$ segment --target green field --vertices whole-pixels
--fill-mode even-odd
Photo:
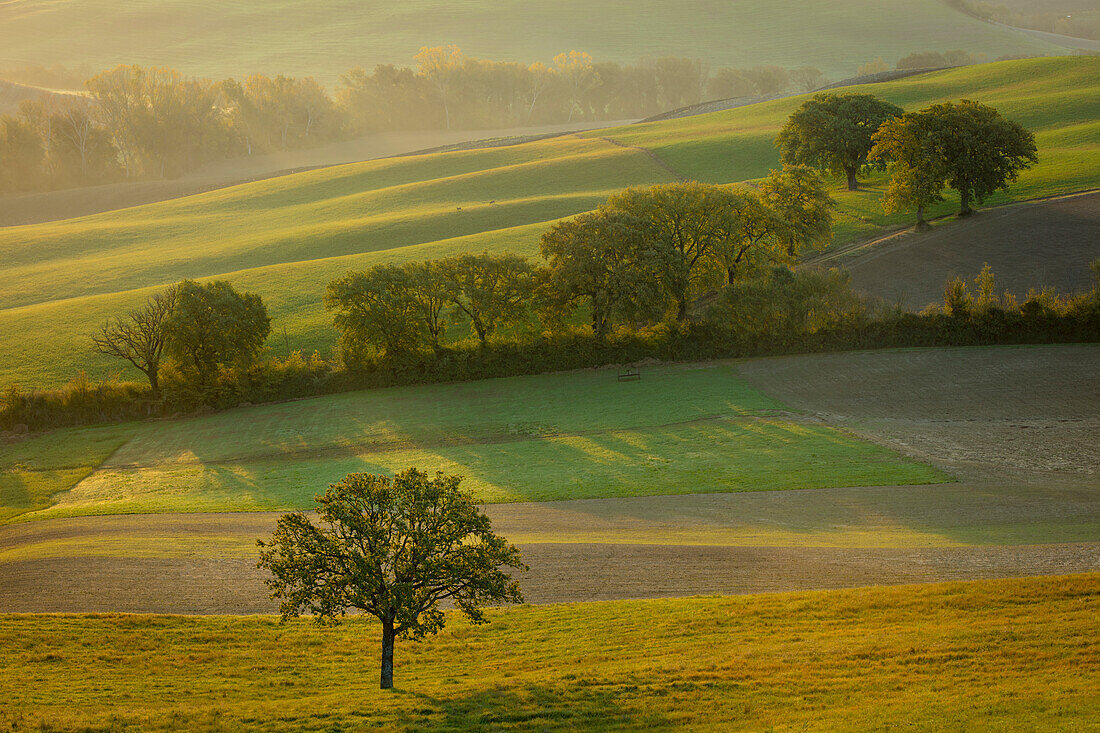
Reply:
[[[428,258],[486,249],[535,255],[539,236],[555,219],[591,209],[617,189],[670,181],[677,175],[723,184],[757,178],[778,164],[773,137],[799,97],[702,116],[603,131],[510,147],[391,159],[320,169],[156,204],[48,224],[0,229],[0,382],[45,388],[62,384],[83,368],[95,378],[121,371],[126,379],[137,374],[90,352],[89,334],[108,317],[136,303],[154,287],[186,277],[226,277],[239,287],[261,293],[276,322],[270,345],[277,354],[293,348],[330,354],[336,335],[320,302],[326,283],[347,270],[381,262]],[[990,205],[1100,186],[1100,122],[1095,101],[1100,93],[1100,58],[1075,58],[1009,62],[945,71],[865,89],[911,108],[946,99],[972,97],[991,104],[1036,131],[1041,163],[1022,177],[1008,195],[998,194]],[[837,244],[869,237],[908,222],[908,215],[883,216],[879,203],[882,180],[872,180],[864,192],[836,191],[840,206],[836,230]],[[933,213],[951,212],[949,201]]]
[[[281,626],[273,618],[232,616],[22,615],[0,617],[0,725],[6,730],[169,731],[432,729],[446,730],[655,729],[845,730],[1090,730],[1099,725],[1100,650],[1096,636],[1100,575],[1083,575],[789,594],[520,607],[489,612],[490,625],[474,628],[452,615],[443,633],[423,643],[398,642],[395,659],[395,691],[377,690],[377,625],[357,619],[331,630],[301,620]]]
[[[285,510],[313,507],[313,496],[351,471],[393,473],[409,466],[463,473],[480,502],[542,501],[560,499],[923,483],[947,480],[943,473],[819,424],[799,422],[781,413],[782,406],[737,378],[731,365],[651,368],[640,382],[618,383],[613,371],[604,370],[368,391],[235,410],[205,417],[57,431],[0,448],[0,519],[148,512]]]
[[[685,3],[560,0],[547,4],[473,0],[457,5],[434,0],[399,2],[392,0],[282,0],[227,3],[208,0],[91,0],[56,2],[49,0],[17,0],[0,4],[0,68],[27,64],[108,67],[121,63],[176,67],[188,73],[222,78],[257,72],[314,75],[330,85],[351,66],[370,68],[379,63],[410,64],[420,46],[456,43],[472,56],[530,63],[573,48],[589,52],[599,61],[635,62],[670,55],[700,59],[714,66],[814,65],[836,79],[852,76],[858,65],[882,55],[890,64],[912,51],[962,49],[994,59],[1005,54],[1047,54],[1065,52],[1061,47],[973,19],[936,0],[890,1],[888,9],[874,0],[850,0],[822,5],[789,0]]]

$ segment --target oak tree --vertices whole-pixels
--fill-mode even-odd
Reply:
[[[868,94],[842,94],[822,93],[803,103],[788,119],[776,139],[783,163],[809,165],[846,178],[848,190],[858,190],[857,173],[868,164],[868,155],[872,146],[872,136],[884,121],[901,115],[903,110],[895,105]]]
[[[173,357],[181,372],[202,390],[212,386],[219,370],[228,367],[246,368],[255,362],[270,331],[270,319],[259,295],[238,292],[226,280],[200,284],[189,279],[179,283],[174,306],[164,324],[166,353]]]
[[[259,567],[268,569],[273,577],[267,580],[273,598],[281,599],[280,609],[283,620],[309,612],[317,623],[335,622],[352,608],[376,617],[382,624],[380,688],[393,688],[393,651],[397,637],[420,639],[442,629],[446,619],[438,604],[448,599],[476,625],[487,621],[481,608],[488,603],[524,601],[517,582],[500,568],[526,569],[516,548],[492,531],[489,519],[479,510],[470,494],[460,489],[461,476],[438,473],[433,477],[412,468],[390,477],[353,472],[318,497],[318,525],[301,512],[281,516],[271,541],[260,540]]]

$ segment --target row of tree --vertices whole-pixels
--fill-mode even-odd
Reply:
[[[595,62],[589,54],[574,51],[557,55],[551,65],[498,62],[464,56],[458,47],[423,47],[413,68],[382,64],[369,73],[359,67],[346,73],[332,96],[315,79],[255,74],[244,79],[217,81],[187,77],[171,69],[120,66],[86,80],[87,95],[52,95],[23,103],[18,114],[0,116],[0,193],[80,186],[126,178],[173,178],[212,160],[313,146],[374,131],[449,128],[480,129],[565,122],[581,119],[632,119],[699,102],[705,97],[769,96],[788,88],[811,90],[826,82],[819,70],[806,67],[789,72],[779,67],[721,70],[712,75],[705,63],[681,58],[664,58],[634,65]]]
[[[380,352],[391,357],[429,348],[439,352],[449,325],[467,323],[483,348],[495,332],[526,323],[534,312],[546,329],[554,329],[584,313],[597,342],[617,327],[650,325],[668,316],[681,323],[687,320],[698,298],[725,285],[761,275],[776,265],[792,265],[805,250],[823,245],[831,234],[831,202],[819,177],[806,167],[790,167],[770,175],[757,189],[685,183],[628,189],[613,196],[599,209],[556,224],[542,235],[541,252],[546,264],[539,267],[514,254],[464,254],[441,260],[381,265],[348,274],[330,283],[324,300],[341,335],[342,358],[352,366]]]
[[[790,167],[773,173],[757,188],[682,183],[624,190],[597,210],[554,225],[542,236],[543,267],[511,254],[463,254],[441,260],[380,265],[347,274],[329,283],[324,300],[339,331],[343,363],[353,369],[381,355],[388,358],[444,349],[449,327],[465,323],[483,349],[499,331],[526,325],[536,316],[546,330],[561,329],[583,312],[596,339],[602,342],[614,328],[647,326],[669,316],[681,323],[688,319],[697,298],[723,286],[761,276],[776,266],[793,264],[804,250],[822,245],[831,234],[831,202],[819,177],[808,168]],[[259,296],[235,291],[228,283],[184,281],[152,295],[143,305],[107,322],[92,338],[98,352],[127,361],[148,377],[153,401],[161,397],[161,373],[168,362],[174,375],[199,394],[211,388],[224,370],[247,369],[257,358],[270,331],[270,320]]]

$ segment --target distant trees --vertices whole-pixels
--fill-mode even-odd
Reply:
[[[489,519],[480,511],[469,493],[460,489],[461,476],[438,473],[433,477],[411,468],[393,477],[360,473],[350,474],[318,497],[318,525],[302,512],[281,516],[271,541],[260,540],[260,566],[273,574],[267,582],[274,598],[281,599],[280,609],[283,620],[309,612],[318,623],[336,623],[349,607],[375,616],[382,624],[380,688],[389,690],[393,685],[393,658],[396,638],[422,638],[443,629],[446,619],[438,604],[448,599],[475,624],[487,622],[481,607],[492,602],[523,603],[518,583],[500,568],[527,570],[516,548],[492,531]]]
[[[784,163],[808,165],[845,177],[849,191],[859,190],[857,176],[861,169],[868,165],[868,155],[872,146],[872,136],[882,123],[904,113],[901,108],[871,95],[822,93],[815,96],[801,105],[788,119],[776,139]]]
[[[102,354],[123,359],[145,374],[150,384],[152,399],[159,400],[161,396],[159,373],[167,335],[165,326],[176,304],[179,287],[173,285],[149,296],[142,305],[128,312],[126,316],[110,320],[92,338],[96,351]]]
[[[181,372],[190,382],[201,390],[212,388],[220,369],[231,367],[246,368],[255,362],[270,331],[270,319],[261,298],[256,294],[238,292],[226,280],[201,284],[191,280],[184,280],[177,287],[174,305],[163,325],[166,353],[170,355]]]
[[[889,163],[891,177],[884,203],[888,210],[917,209],[917,226],[923,226],[923,208],[929,204],[942,199],[941,192],[946,187],[956,190],[960,197],[960,216],[972,213],[972,202],[982,203],[993,191],[1005,188],[1024,170],[1037,161],[1034,136],[1019,124],[1003,118],[994,108],[969,100],[933,105],[918,112],[909,113],[884,125],[874,138],[875,144],[871,158]]]
[[[984,54],[973,55],[961,49],[956,49],[943,52],[931,51],[924,51],[911,53],[899,59],[896,64],[896,68],[900,70],[907,69],[917,69],[967,65],[979,63],[983,60]]]

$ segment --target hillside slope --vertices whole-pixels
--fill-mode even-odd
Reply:
[[[552,3],[480,0],[458,4],[432,0],[399,3],[392,0],[281,0],[225,3],[212,0],[14,0],[0,4],[0,66],[27,64],[109,67],[119,63],[171,66],[192,74],[226,77],[256,72],[313,75],[332,85],[349,67],[390,63],[409,64],[420,46],[456,43],[470,55],[531,63],[573,48],[590,52],[597,60],[627,62],[672,55],[701,59],[713,66],[814,65],[835,79],[850,76],[859,64],[881,55],[889,64],[912,51],[962,48],[994,59],[1005,54],[1047,54],[1064,52],[1063,46],[973,19],[936,0],[844,0],[828,3],[806,3],[799,0],[741,0],[735,3],[704,0],[670,3],[660,0],[562,0]]]
[[[348,270],[379,262],[436,257],[453,252],[491,250],[535,254],[539,236],[553,220],[591,209],[621,187],[665,182],[684,177],[723,184],[755,179],[779,164],[773,139],[781,124],[802,99],[796,97],[690,118],[605,130],[510,147],[381,160],[315,170],[160,203],[67,221],[0,229],[0,380],[42,386],[67,381],[79,368],[101,376],[119,367],[90,355],[87,336],[105,317],[141,299],[150,288],[183,278],[224,277],[263,296],[276,320],[279,346],[329,352],[336,337],[320,301],[326,282]],[[865,89],[910,108],[964,96],[987,102],[1036,131],[1041,163],[1023,175],[1008,195],[997,194],[989,204],[1082,190],[1100,186],[1100,58],[1063,58],[1008,62],[937,72]],[[909,215],[884,216],[880,210],[881,180],[871,181],[862,192],[836,191],[840,206],[835,236],[840,244],[875,235],[908,222]],[[948,213],[954,205],[950,200],[933,213]]]

